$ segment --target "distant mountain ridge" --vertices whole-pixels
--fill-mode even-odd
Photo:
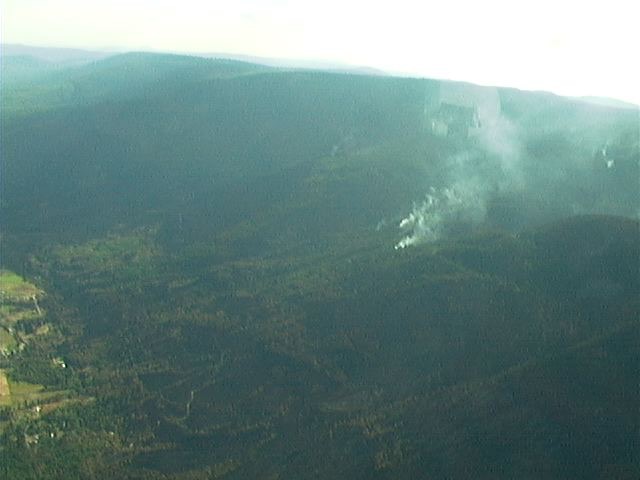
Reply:
[[[31,57],[51,63],[58,64],[79,64],[107,58],[115,53],[80,49],[70,48],[40,47],[18,44],[5,43],[0,46],[0,55],[10,57],[14,56]]]
[[[590,96],[585,96],[583,97],[577,97],[579,100],[598,105],[607,106],[617,108],[636,109],[640,109],[639,105],[615,99],[611,98],[600,97]]]
[[[217,59],[228,59],[277,68],[330,71],[349,74],[391,76],[413,78],[425,78],[419,75],[396,72],[389,72],[373,67],[352,65],[339,62],[298,59],[291,59],[219,52],[149,51],[145,53]],[[121,50],[108,51],[72,48],[45,47],[6,43],[0,45],[0,57],[30,57],[56,64],[70,65],[75,64],[79,65],[128,52]],[[640,107],[632,103],[612,98],[591,96],[575,97],[589,103],[617,108],[631,108],[636,109]]]
[[[169,52],[157,51],[148,51],[149,54],[163,54],[188,57],[199,57],[213,59],[226,59],[279,68],[321,70],[357,74],[380,75],[389,75],[385,72],[371,67],[361,66],[355,66],[338,62],[274,58],[239,54],[230,54],[221,52],[201,53],[173,51]],[[40,47],[17,44],[1,44],[0,51],[5,57],[32,57],[36,59],[52,63],[73,64],[80,64],[103,59],[113,56],[128,53],[124,51],[106,51],[69,48]]]

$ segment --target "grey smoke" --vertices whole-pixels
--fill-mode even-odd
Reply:
[[[409,215],[400,221],[399,228],[407,234],[396,244],[395,249],[401,249],[421,243],[438,240],[446,231],[449,226],[455,222],[461,222],[475,225],[481,222],[485,216],[485,203],[483,198],[484,194],[478,188],[476,183],[467,184],[459,183],[453,186],[437,189],[432,187],[420,204],[414,204],[413,208]]]
[[[551,107],[543,105],[531,113],[510,118],[503,111],[499,93],[497,89],[442,82],[438,95],[427,95],[424,106],[425,134],[440,139],[445,148],[455,152],[445,159],[427,159],[431,173],[425,181],[425,197],[417,201],[398,223],[402,236],[395,248],[402,248],[468,231],[484,223],[501,228],[516,229],[541,224],[574,214],[610,214],[636,217],[640,215],[640,137],[632,117],[624,113],[611,111],[606,117],[603,112],[558,101]]]
[[[468,108],[475,108],[479,118],[480,128],[470,128],[468,141],[469,149],[448,158],[445,163],[445,178],[441,185],[429,185],[424,199],[418,203],[414,203],[412,210],[399,223],[400,230],[405,234],[394,248],[399,249],[425,242],[435,241],[446,235],[453,226],[463,224],[474,227],[482,223],[486,218],[488,202],[494,195],[521,190],[525,184],[521,160],[523,148],[518,130],[514,124],[500,114],[499,100],[495,89],[484,89],[480,87],[473,87],[470,94],[465,97],[458,89],[453,96],[450,92],[440,97]],[[476,108],[480,104],[484,108]]]

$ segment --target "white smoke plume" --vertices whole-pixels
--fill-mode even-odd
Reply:
[[[448,232],[453,225],[462,224],[476,225],[484,219],[485,213],[485,207],[484,194],[474,184],[458,184],[453,186],[439,189],[432,187],[421,204],[414,204],[411,213],[400,222],[399,228],[407,234],[395,246],[395,250],[422,243],[436,241]]]
[[[439,151],[455,151],[447,158],[437,157],[427,159],[429,171],[434,173],[425,181],[426,195],[398,224],[403,236],[394,246],[399,249],[469,231],[485,222],[501,228],[516,228],[543,223],[566,215],[592,213],[639,216],[640,192],[636,185],[640,166],[640,144],[636,129],[612,117],[595,123],[589,109],[578,110],[566,119],[567,108],[553,107],[562,115],[557,119],[549,114],[541,124],[537,116],[515,116],[512,121],[507,113],[503,114],[499,92],[495,89],[463,84],[442,83],[439,94],[426,96],[424,109],[426,132],[439,142]]]
[[[484,120],[484,127],[475,132],[473,137],[468,139],[469,149],[451,157],[445,162],[446,178],[443,185],[437,187],[431,186],[422,203],[414,204],[411,212],[398,225],[405,235],[395,246],[396,250],[421,243],[435,241],[445,236],[457,226],[464,225],[475,228],[486,219],[487,206],[492,196],[521,190],[525,184],[521,158],[522,147],[517,128],[505,118],[499,116]]]

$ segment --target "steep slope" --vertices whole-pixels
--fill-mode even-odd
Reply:
[[[178,217],[200,212],[195,224],[217,227],[247,216],[246,203],[252,212],[290,210],[292,196],[308,196],[308,186],[315,195],[304,202],[317,205],[302,214],[311,219],[329,198],[335,199],[337,214],[352,218],[358,226],[402,215],[432,187],[466,190],[496,224],[516,228],[573,213],[633,214],[638,201],[637,112],[585,105],[548,95],[460,86],[433,81],[301,72],[266,71],[261,67],[239,62],[144,54],[126,54],[60,73],[20,92],[5,92],[3,99],[4,217],[9,231],[69,232],[75,235],[103,233],[126,219],[130,226],[161,223],[170,228]],[[430,110],[452,89],[495,101],[503,116],[488,119],[478,138],[439,137],[430,130]],[[17,99],[36,106],[34,114],[19,113],[11,104]]]

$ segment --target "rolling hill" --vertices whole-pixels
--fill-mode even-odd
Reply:
[[[30,335],[46,321],[51,330],[0,361],[11,381],[29,382],[78,400],[50,409],[0,407],[2,471],[9,478],[232,478],[635,478],[640,471],[638,437],[638,360],[640,257],[638,112],[550,95],[438,81],[271,68],[237,61],[136,53],[39,73],[2,91],[2,265],[23,275],[48,294],[41,302],[46,315],[19,323],[14,335]],[[35,70],[38,62],[12,59]]]

